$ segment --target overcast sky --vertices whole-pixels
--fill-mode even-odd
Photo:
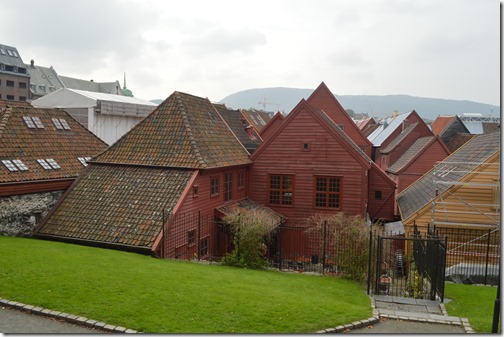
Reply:
[[[138,97],[146,99],[165,98],[176,90],[217,101],[234,92],[255,88],[282,87],[315,89],[322,81],[337,95],[376,95],[403,94],[425,97],[466,100],[500,105],[500,2],[495,0],[295,0],[74,0],[0,0],[0,44],[15,46],[26,64],[32,59],[41,66],[52,66],[61,75],[102,82],[122,81],[126,71],[127,86]]]

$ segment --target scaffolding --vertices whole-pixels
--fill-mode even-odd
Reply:
[[[451,162],[440,162],[436,164],[433,174],[433,180],[435,195],[432,201],[431,225],[454,226],[468,227],[467,226],[488,228],[491,227],[500,227],[500,163],[474,162]],[[463,196],[469,193],[458,193],[461,188],[471,188],[483,195],[480,202],[474,202],[478,198],[471,197],[469,201]],[[460,221],[462,217],[469,219],[478,219],[477,222]],[[459,186],[460,188],[452,189],[453,186]]]

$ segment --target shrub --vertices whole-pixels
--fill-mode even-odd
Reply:
[[[338,271],[342,277],[362,283],[367,280],[367,274],[369,251],[369,232],[372,227],[368,221],[360,215],[352,216],[346,215],[342,212],[335,212],[337,213],[317,214],[307,219],[309,226],[307,232],[317,232],[322,236],[325,231],[325,244],[323,238],[320,245],[324,245],[325,253],[336,262]]]
[[[258,210],[250,211],[241,209],[240,212],[236,211],[224,217],[223,221],[230,227],[233,238],[233,243],[234,247],[232,251],[225,256],[222,261],[223,264],[233,266],[244,268],[260,269],[269,265],[266,257],[267,249],[265,238],[267,234],[273,230],[273,227],[263,212]]]

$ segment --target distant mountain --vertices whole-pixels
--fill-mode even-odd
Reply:
[[[335,95],[340,104],[346,109],[352,109],[356,113],[367,113],[372,117],[388,117],[396,110],[401,114],[414,110],[424,119],[433,120],[439,115],[461,115],[465,113],[480,113],[484,116],[500,116],[500,107],[492,105],[464,100],[455,100],[419,97],[404,95],[386,95],[382,96],[370,95]],[[297,105],[302,98],[307,99],[315,89],[278,88],[263,88],[251,89],[234,93],[220,100],[220,103],[224,103],[229,107],[236,109],[246,109],[250,108],[261,109],[268,111],[281,111],[287,114]]]

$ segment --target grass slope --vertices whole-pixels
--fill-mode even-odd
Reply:
[[[0,297],[7,299],[83,316],[112,324],[150,333],[295,333],[312,332],[370,317],[371,311],[369,299],[360,286],[352,282],[331,277],[283,273],[272,271],[245,270],[216,265],[205,265],[184,261],[162,260],[132,253],[24,238],[0,237]]]
[[[445,296],[453,300],[444,305],[449,315],[468,318],[471,325],[475,332],[484,333],[490,333],[492,329],[494,307],[497,291],[497,287],[492,287],[469,285],[463,284],[445,283]]]

